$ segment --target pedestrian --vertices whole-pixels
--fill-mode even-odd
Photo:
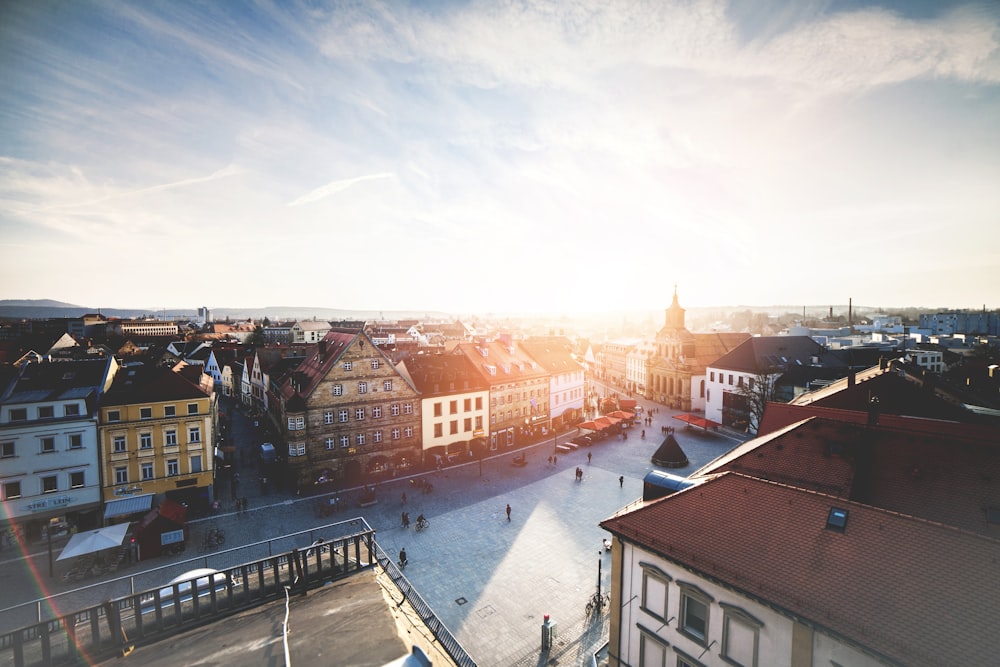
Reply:
[[[557,464],[557,456],[553,456],[552,459],[553,466]]]
[[[552,465],[552,458],[554,458],[550,455],[547,459],[547,463],[548,465]]]
[[[587,456],[588,464],[588,466],[591,462],[592,457],[592,453],[590,452],[588,452]]]
[[[243,497],[241,502],[243,511],[246,512],[248,508],[248,501],[247,497]]]
[[[620,476],[619,479],[620,488],[623,488],[623,484],[624,478],[623,476]]]
[[[508,502],[506,506],[506,511],[507,521],[510,522],[511,520],[511,507]]]
[[[407,501],[407,496],[405,492],[404,491],[401,495],[401,503],[402,505],[406,505]]]
[[[410,523],[409,518],[407,512],[401,512],[401,525],[404,529],[408,528]]]

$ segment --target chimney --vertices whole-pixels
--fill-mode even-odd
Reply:
[[[327,345],[326,340],[320,340],[318,346],[319,355],[321,361],[325,360],[327,349]]]

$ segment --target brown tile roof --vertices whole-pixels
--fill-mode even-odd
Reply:
[[[952,434],[882,426],[872,427],[833,419],[813,417],[742,444],[695,472],[691,477],[730,471],[813,490],[1000,538],[1000,526],[986,522],[986,507],[1000,507],[1000,485],[992,482],[1000,479],[1000,430],[973,431],[960,425]]]
[[[476,369],[470,359],[463,355],[447,354],[437,355],[412,355],[403,362],[413,383],[419,392],[426,396],[461,393],[476,391],[488,391],[490,385]]]
[[[915,666],[993,664],[1000,653],[1000,634],[995,630],[1000,604],[1000,541],[984,536],[822,494],[728,472],[695,487],[600,523],[602,528],[743,595],[754,598],[898,663]],[[826,528],[827,518],[832,506],[848,510],[847,525],[842,533]]]
[[[303,396],[309,396],[315,388],[337,362],[342,354],[354,341],[358,336],[363,335],[359,329],[334,329],[325,335],[321,342],[315,345],[308,346],[309,352],[304,360],[295,368],[294,376],[295,382],[286,382],[281,385],[280,394],[286,401],[299,392]]]
[[[568,338],[561,336],[541,336],[528,338],[520,341],[519,346],[542,367],[552,374],[559,374],[573,372],[582,370],[582,366],[573,356],[573,345]]]

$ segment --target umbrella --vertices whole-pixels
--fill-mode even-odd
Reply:
[[[615,411],[610,413],[606,416],[625,420],[634,418],[634,413],[620,410]]]
[[[63,560],[121,546],[130,524],[125,522],[73,535],[56,560]]]

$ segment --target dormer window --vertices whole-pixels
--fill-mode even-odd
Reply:
[[[827,529],[843,533],[845,530],[848,517],[848,510],[836,507],[832,507],[829,512],[826,527]]]

